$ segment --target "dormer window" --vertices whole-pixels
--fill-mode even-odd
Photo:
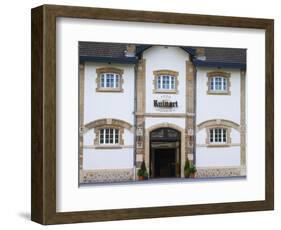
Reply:
[[[153,72],[154,76],[154,88],[153,92],[156,93],[164,93],[162,94],[169,93],[178,93],[178,72],[170,70],[158,70]]]
[[[215,71],[217,72],[210,72],[207,74],[208,80],[207,84],[208,88],[207,94],[220,95],[229,95],[231,94],[230,89],[230,73],[228,73],[220,71]]]
[[[123,74],[123,70],[117,68],[111,67],[106,67],[102,68],[96,69],[97,75],[96,81],[97,85],[96,91],[99,92],[123,92],[122,84],[123,82],[123,77],[122,79]]]

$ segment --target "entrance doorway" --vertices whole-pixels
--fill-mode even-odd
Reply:
[[[180,138],[181,138],[180,134],[177,130],[169,128],[162,128],[154,130],[150,134],[150,178],[163,178],[176,177],[180,177]]]

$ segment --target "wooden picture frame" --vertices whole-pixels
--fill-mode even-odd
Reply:
[[[43,224],[57,224],[83,222],[132,219],[164,217],[224,213],[267,210],[274,210],[274,72],[274,21],[270,19],[264,19],[217,16],[171,13],[138,11],[96,8],[52,5],[45,5],[32,9],[32,131],[32,156],[31,160],[32,166],[32,190],[31,220]],[[265,200],[257,201],[206,204],[186,205],[141,208],[119,209],[92,211],[66,212],[56,212],[56,21],[56,17],[65,17],[91,19],[116,20],[135,22],[164,23],[226,27],[249,28],[261,29],[265,30],[266,41],[265,48],[266,83],[265,116],[266,131],[265,140],[266,145],[265,174]]]

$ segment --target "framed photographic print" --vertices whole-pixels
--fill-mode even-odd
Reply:
[[[251,211],[274,209],[274,137],[273,20],[263,19],[107,9],[65,6],[45,5],[32,9],[32,216],[32,220],[42,224],[51,224],[146,218]]]

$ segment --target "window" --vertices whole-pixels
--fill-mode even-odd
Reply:
[[[231,94],[230,89],[230,73],[225,72],[221,71],[216,71],[214,72],[209,72],[207,75],[208,79],[207,86],[208,84],[208,89],[207,94],[224,95],[229,95]]]
[[[107,145],[105,144],[114,145],[119,144],[119,129],[113,128],[104,128],[99,130],[99,143],[102,145]]]
[[[156,93],[178,93],[178,89],[177,91],[178,85],[178,72],[170,70],[155,70],[157,71],[153,71],[154,77],[154,81],[153,79],[154,84],[154,88],[153,92]]]
[[[226,91],[227,89],[227,80],[225,77],[217,76],[216,76],[211,78],[211,83],[210,87],[211,91]]]
[[[175,90],[175,77],[170,75],[161,75],[157,77],[157,89],[164,90]]]
[[[227,129],[225,128],[213,128],[209,129],[209,139],[210,137],[209,142],[211,144],[226,144],[227,142]]]
[[[119,74],[111,73],[104,73],[100,74],[100,88],[119,88],[120,82],[120,76]]]
[[[97,74],[97,76],[96,80],[97,86],[96,91],[99,92],[123,92],[122,86],[123,82],[123,75],[124,71],[121,69],[120,69],[113,67],[104,67],[96,70]]]

